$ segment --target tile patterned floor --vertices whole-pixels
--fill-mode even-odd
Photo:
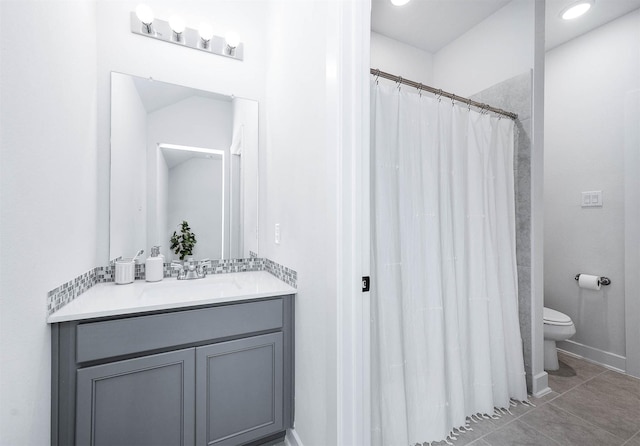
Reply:
[[[575,372],[575,376],[549,375],[549,385],[553,392],[539,399],[531,399],[536,408],[520,405],[511,409],[513,415],[506,415],[497,420],[485,420],[472,426],[474,430],[461,436],[454,442],[456,446],[640,446],[640,380],[607,369],[562,353],[559,354],[560,361],[570,366]],[[439,446],[447,444],[440,442],[432,444]]]
[[[640,380],[607,369],[563,353],[559,353],[560,361],[575,371],[575,376],[549,375],[549,385],[553,391],[541,398],[532,398],[531,402],[537,407],[519,405],[510,409],[513,415],[506,414],[499,419],[483,421],[471,424],[473,430],[460,436],[452,443],[457,446],[640,446]],[[431,446],[446,446],[446,442],[437,442]]]

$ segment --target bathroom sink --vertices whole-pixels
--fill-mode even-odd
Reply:
[[[141,301],[152,301],[156,303],[167,301],[174,301],[178,298],[182,297],[191,300],[195,300],[215,298],[224,298],[242,293],[244,284],[236,277],[225,277],[231,274],[221,274],[219,275],[213,275],[202,279],[184,280],[178,280],[174,278],[169,278],[159,282],[146,284],[140,296]]]

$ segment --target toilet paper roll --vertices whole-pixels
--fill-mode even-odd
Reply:
[[[593,290],[600,290],[601,287],[600,278],[599,276],[590,275],[584,274],[580,274],[578,280],[578,284],[580,288],[588,289]]]

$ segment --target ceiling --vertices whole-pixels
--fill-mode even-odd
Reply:
[[[221,160],[223,155],[215,153],[205,153],[194,151],[180,150],[176,150],[165,147],[161,147],[161,150],[168,168],[170,169],[182,163],[195,158],[199,158],[203,160]]]
[[[229,102],[233,99],[228,96],[178,85],[157,81],[152,79],[142,78],[132,76],[136,88],[140,97],[142,103],[148,114],[193,96],[197,96],[216,100]]]
[[[583,16],[571,21],[567,21],[560,18],[560,12],[569,5],[577,0],[546,0],[546,12],[545,16],[546,38],[545,50],[549,50],[572,39],[588,32],[608,22],[624,15],[636,9],[640,8],[640,0],[596,0],[590,11]]]
[[[372,30],[378,33],[432,53],[436,52],[511,1],[509,0],[414,0],[401,7],[393,6],[389,0],[372,0]]]
[[[372,30],[378,33],[421,49],[431,53],[435,53],[495,12],[507,4],[511,0],[413,0],[403,7],[393,6],[389,0],[372,0]],[[640,0],[598,0],[587,14],[573,21],[565,21],[559,18],[560,10],[577,0],[546,0],[546,50],[550,49],[587,32],[635,9],[640,8]],[[533,0],[512,0],[516,1],[535,1]]]

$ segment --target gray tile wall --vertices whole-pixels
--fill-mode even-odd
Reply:
[[[47,293],[47,315],[52,314],[98,283],[114,282],[114,265],[112,261],[108,266],[97,267],[63,284]],[[251,271],[266,271],[293,287],[297,289],[297,272],[291,269],[265,258],[260,258],[256,256],[245,259],[211,260],[211,266],[207,268],[207,274],[220,274]],[[135,265],[135,280],[145,280],[145,266],[143,262]],[[177,277],[177,270],[172,270],[170,263],[164,263],[164,278]]]
[[[519,114],[516,123],[516,152],[514,158],[515,181],[516,239],[516,249],[518,280],[518,293],[520,326],[523,343],[525,367],[528,390],[532,390],[531,347],[531,307],[533,300],[531,294],[531,175],[532,87],[532,77],[530,71],[495,85],[471,97],[472,99]]]

